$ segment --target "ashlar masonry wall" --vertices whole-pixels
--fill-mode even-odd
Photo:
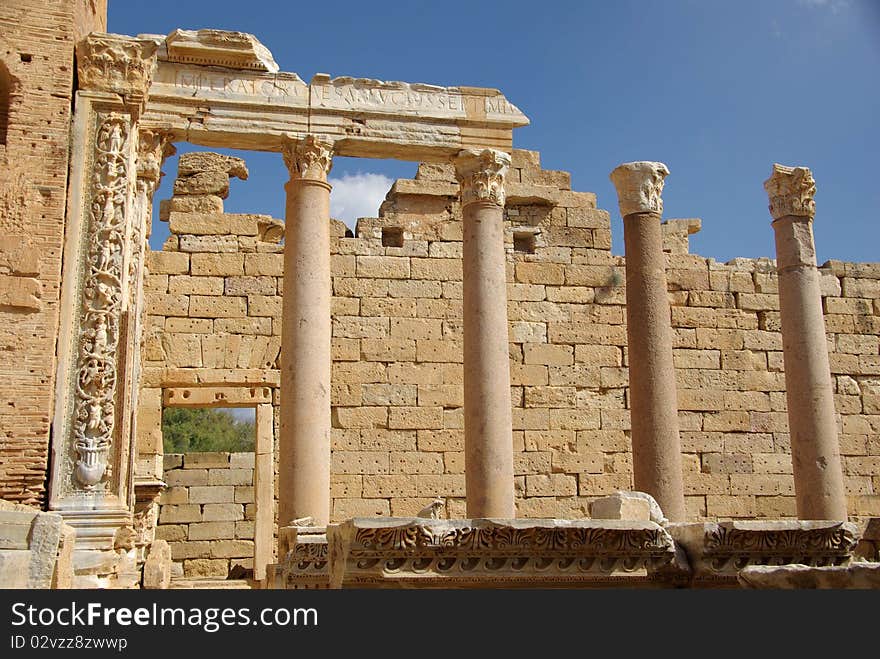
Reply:
[[[254,490],[253,486],[254,452],[246,453],[203,453],[169,454],[164,456],[164,481],[168,487],[160,496],[160,510],[155,538],[168,541],[174,562],[180,564],[184,577],[210,576],[226,578],[237,565],[249,570],[253,568],[254,546]]]
[[[414,180],[396,181],[376,219],[361,219],[353,237],[340,222],[333,225],[332,514],[334,521],[360,515],[412,515],[437,496],[446,502],[444,515],[464,517],[461,212],[452,166],[422,165]],[[506,188],[509,323],[517,514],[526,517],[586,518],[590,500],[632,486],[623,257],[612,254],[609,213],[596,207],[595,194],[571,191],[568,173],[541,169],[537,152],[515,150]],[[687,236],[698,229],[700,220],[671,220],[664,224],[688,516],[694,520],[795,516],[775,266],[770,259],[736,259],[726,264],[687,253]],[[172,235],[161,252],[150,253],[147,301],[150,329],[145,358],[145,386],[159,402],[162,388],[179,381],[198,384],[226,380],[272,383],[276,405],[282,262],[277,220],[190,210],[169,212]],[[831,262],[821,267],[823,300],[850,515],[855,518],[880,514],[880,265]],[[140,439],[154,430],[142,422]]]
[[[48,470],[50,425],[54,410],[56,340],[60,310],[61,265],[64,236],[73,89],[75,41],[92,30],[106,30],[106,0],[48,0],[38,3],[27,0],[4,0],[0,5],[0,498],[40,507],[46,502],[46,474]]]

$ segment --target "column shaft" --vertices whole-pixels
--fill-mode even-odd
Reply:
[[[513,478],[512,425],[507,318],[506,265],[503,230],[503,208],[491,202],[474,202],[464,207],[463,255],[464,375],[467,515],[472,518],[487,517],[513,518],[515,514]]]
[[[667,517],[673,521],[683,521],[685,517],[677,401],[666,274],[659,215],[648,213],[636,213],[624,217],[624,229],[626,264],[626,305],[634,483],[635,489],[649,493],[656,499]]]
[[[312,517],[311,526],[326,526],[330,516],[330,458],[331,284],[329,221],[329,203],[330,187],[325,181],[294,174],[284,188],[287,192],[282,313],[281,390],[279,466],[279,526],[287,526],[294,519]]]

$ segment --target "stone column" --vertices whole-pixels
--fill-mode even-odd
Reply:
[[[134,492],[135,496],[133,522],[138,562],[144,562],[146,548],[153,542],[159,509],[158,498],[164,484],[161,436],[155,438],[161,440],[157,446],[144,446],[138,433],[137,421],[140,407],[141,348],[143,341],[144,296],[143,291],[145,254],[151,230],[153,196],[160,183],[163,174],[161,170],[164,160],[177,151],[172,143],[173,135],[170,130],[140,129],[138,136],[136,171],[136,186],[131,227],[131,257],[129,263],[129,296],[124,314],[127,342],[124,380],[131,383],[127,434],[131,437],[134,460]]]
[[[114,574],[119,558],[113,547],[130,548],[131,531],[119,533],[132,524],[134,443],[131,432],[137,342],[135,317],[139,300],[143,238],[142,215],[138,210],[136,188],[139,119],[150,87],[157,47],[155,41],[94,33],[76,45],[79,88],[76,97],[62,280],[62,306],[58,346],[59,370],[52,435],[52,466],[49,509],[60,512],[77,531],[75,561],[92,576]]]
[[[505,253],[503,225],[504,193],[504,177],[511,162],[509,154],[487,149],[480,152],[468,150],[460,152],[455,161],[456,174],[461,186],[461,201],[463,209],[463,285],[465,461],[467,514],[469,518],[511,518],[515,517],[513,461],[512,418],[510,387]]]
[[[632,432],[634,484],[636,490],[647,492],[656,499],[667,518],[672,521],[685,521],[685,512],[675,373],[673,362],[671,323],[660,222],[663,208],[661,195],[665,176],[669,173],[664,163],[634,162],[620,165],[609,175],[617,190],[624,227],[626,270],[627,331],[629,363],[629,396]]]
[[[279,465],[279,526],[289,526],[294,519],[311,517],[310,526],[326,526],[330,516],[330,461],[331,287],[329,202],[331,187],[326,180],[332,164],[332,145],[313,136],[299,140],[288,140],[283,147],[284,159],[291,175],[285,189],[287,194],[284,257],[284,292],[282,304],[281,391]]]
[[[815,183],[808,168],[775,165],[771,177],[763,184],[769,196],[769,208],[775,235],[784,365],[795,491],[798,517],[807,520],[847,520],[847,509],[839,449],[833,393],[812,227],[815,210]]]

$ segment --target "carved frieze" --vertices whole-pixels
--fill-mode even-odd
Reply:
[[[841,521],[740,521],[698,524],[679,524],[670,526],[670,531],[677,542],[683,546],[698,577],[724,577],[734,579],[740,570],[753,565],[785,565],[794,564],[817,566],[844,565],[850,560],[858,539],[858,530],[854,524]]]
[[[787,216],[798,216],[812,219],[815,214],[815,204],[814,197],[816,190],[816,186],[810,170],[805,167],[789,167],[774,163],[772,175],[764,184],[769,200],[769,211],[774,220]]]
[[[670,173],[665,164],[659,162],[639,161],[621,164],[611,172],[610,178],[617,191],[621,216],[625,216],[636,213],[654,213],[662,216],[663,209],[662,194],[665,178]]]
[[[292,180],[298,179],[313,180],[325,182],[332,167],[333,144],[314,135],[309,135],[300,140],[290,139],[285,141],[282,148],[283,159],[289,171]]]
[[[486,201],[494,203],[500,206],[504,206],[505,202],[504,180],[511,163],[511,158],[509,154],[492,149],[485,149],[481,151],[471,150],[462,150],[454,160],[456,176],[461,185],[461,201],[462,205],[478,201]]]
[[[329,551],[326,535],[322,534],[300,536],[296,539],[287,555],[283,558],[279,566],[281,577],[280,587],[286,589],[324,589],[329,588],[330,581],[329,574]]]
[[[531,520],[456,520],[364,518],[351,520],[327,529],[330,548],[331,582],[336,587],[347,585],[414,583],[437,586],[528,583],[535,584],[584,584],[604,579],[649,574],[671,567],[676,552],[671,536],[660,526],[651,522]]]
[[[156,61],[157,44],[153,40],[137,39],[111,34],[93,33],[76,45],[79,85],[81,89],[119,94],[130,104],[138,106],[147,99]]]

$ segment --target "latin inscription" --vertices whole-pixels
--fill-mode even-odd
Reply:
[[[313,105],[322,107],[360,109],[368,108],[419,111],[434,111],[471,114],[520,114],[518,109],[501,96],[490,97],[460,94],[446,91],[418,91],[411,89],[386,89],[370,87],[320,85],[311,87]]]
[[[184,71],[176,71],[174,86],[185,89],[217,93],[275,98],[301,99],[305,100],[307,92],[307,86],[292,80],[260,78],[247,78],[200,72]]]

